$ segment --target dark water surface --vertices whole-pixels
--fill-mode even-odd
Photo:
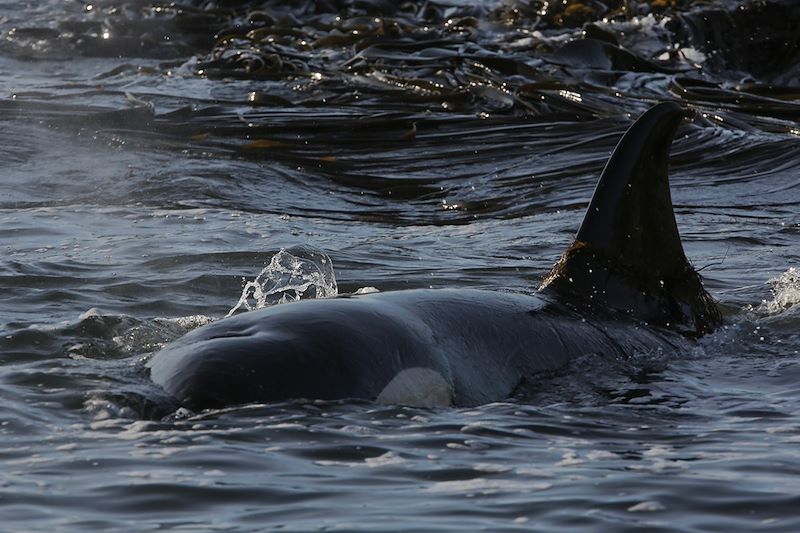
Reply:
[[[800,523],[800,42],[800,8],[792,1],[627,2],[608,0],[563,3],[498,1],[386,2],[379,0],[314,2],[0,2],[0,285],[0,531],[554,531],[799,531]],[[676,215],[688,254],[722,307],[727,325],[686,353],[644,353],[622,362],[587,353],[562,372],[544,377],[518,398],[473,409],[420,409],[352,402],[255,405],[198,414],[168,407],[141,367],[151,352],[182,333],[225,314],[277,250],[302,243],[321,248],[332,257],[341,293],[372,285],[382,290],[430,286],[532,291],[573,237],[604,161],[629,123],[653,102],[676,99],[697,114],[680,129],[672,149],[671,172]]]

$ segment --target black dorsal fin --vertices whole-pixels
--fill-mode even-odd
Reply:
[[[703,288],[700,277],[687,261],[679,236],[672,205],[667,172],[669,151],[674,134],[686,112],[675,103],[667,102],[650,107],[626,132],[614,150],[603,171],[573,245],[567,250],[542,285],[543,290],[556,292],[598,307],[611,307],[647,321],[675,328],[689,334],[700,334],[710,331],[720,323],[720,315],[713,300]]]

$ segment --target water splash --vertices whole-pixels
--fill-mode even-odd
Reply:
[[[800,271],[796,267],[792,267],[775,278],[769,280],[773,297],[770,301],[764,300],[758,308],[759,311],[771,314],[779,313],[799,303],[800,303]]]
[[[307,245],[297,245],[280,251],[273,256],[269,263],[254,280],[246,283],[238,302],[225,317],[232,315],[238,311],[248,311],[286,302],[296,301],[302,298],[324,298],[337,296],[338,290],[331,258],[323,251]]]

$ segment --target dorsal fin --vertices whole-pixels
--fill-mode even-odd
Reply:
[[[611,307],[647,321],[675,328],[687,334],[702,334],[715,328],[721,321],[715,302],[704,289],[699,276],[686,259],[675,220],[670,194],[667,169],[670,146],[677,127],[686,113],[676,103],[668,102],[652,106],[625,133],[605,166],[573,245],[567,250],[542,284],[542,288],[599,307]]]

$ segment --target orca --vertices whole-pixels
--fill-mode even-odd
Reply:
[[[226,318],[194,330],[155,353],[147,363],[151,379],[180,404],[193,410],[298,399],[361,399],[416,406],[474,406],[508,398],[524,383],[547,371],[557,370],[579,355],[592,354],[623,357],[660,350],[680,350],[722,322],[715,300],[705,291],[699,274],[689,265],[681,243],[671,202],[667,172],[669,151],[675,131],[687,113],[678,105],[667,101],[651,107],[625,132],[604,168],[576,238],[538,289],[526,294],[469,289],[416,289],[306,300],[269,307]]]

